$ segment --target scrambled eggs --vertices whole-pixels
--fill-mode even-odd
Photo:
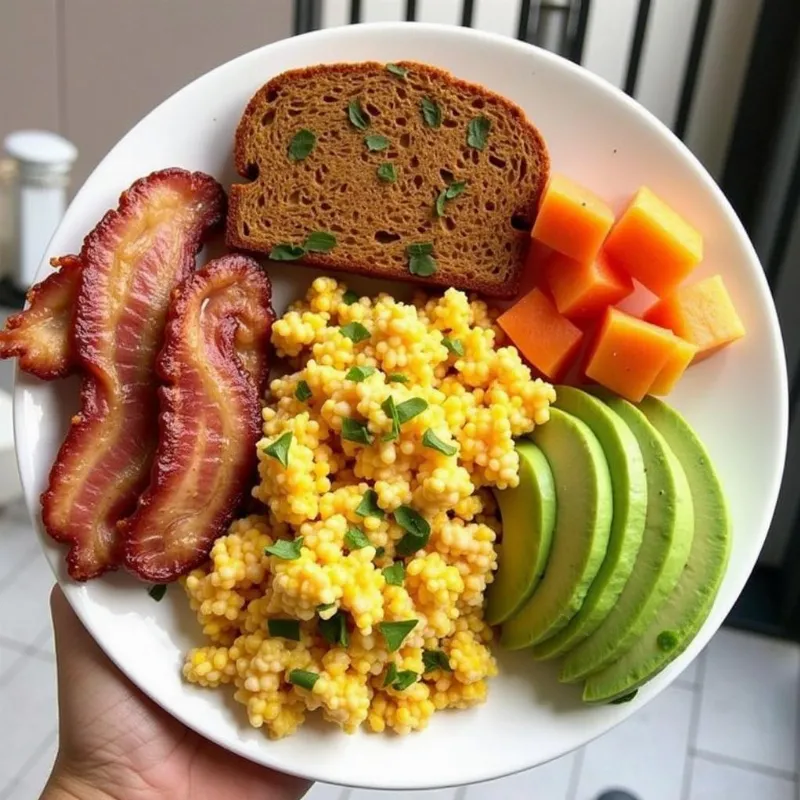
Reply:
[[[309,710],[321,709],[325,718],[351,733],[364,723],[373,731],[392,730],[401,734],[424,728],[435,710],[469,707],[486,699],[486,679],[497,673],[489,647],[493,632],[483,620],[483,597],[497,564],[495,546],[501,525],[491,491],[518,484],[518,460],[513,440],[548,420],[554,387],[533,378],[514,347],[498,345],[501,334],[487,305],[451,288],[438,298],[419,296],[407,305],[385,294],[361,298],[332,278],[317,278],[303,301],[295,303],[273,326],[272,345],[295,371],[272,381],[263,414],[263,438],[259,445],[259,483],[252,492],[268,513],[239,520],[214,545],[209,564],[186,577],[184,587],[210,644],[191,650],[184,665],[185,679],[203,686],[235,685],[235,699],[246,706],[250,723],[277,739],[295,731]]]

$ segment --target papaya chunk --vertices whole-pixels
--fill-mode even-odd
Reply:
[[[527,294],[498,318],[498,323],[519,350],[537,370],[551,380],[557,380],[568,367],[572,357],[576,354],[583,336],[582,331],[565,317],[559,313],[553,302],[540,288],[536,287]]]
[[[696,346],[697,350],[693,362],[699,362],[745,335],[745,329],[737,313],[721,276],[716,275],[699,282],[678,288],[673,294],[659,301],[644,314],[644,319],[653,324],[669,329],[682,339]]]
[[[585,371],[587,377],[610,390],[633,402],[638,402],[647,394],[672,355],[675,345],[675,336],[670,332],[614,308],[609,307],[588,355]]]
[[[659,297],[669,294],[685,279],[700,262],[703,256],[703,241],[699,232],[647,187],[641,187],[607,237],[604,247],[606,253],[613,265],[623,270]]]
[[[614,215],[610,207],[596,194],[562,175],[554,174],[550,179],[543,195],[531,235],[533,239],[572,259],[583,262],[590,262],[596,257],[614,221]]]

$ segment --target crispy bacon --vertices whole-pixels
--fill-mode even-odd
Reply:
[[[273,317],[270,281],[256,262],[242,255],[228,255],[214,261],[185,280],[174,293],[163,345],[156,367],[163,384],[160,390],[160,438],[149,487],[140,498],[136,512],[119,526],[124,535],[125,565],[144,580],[160,582],[172,581],[206,560],[213,541],[226,529],[254,473],[257,459],[256,446],[261,434],[261,396],[266,382],[269,338]]]
[[[58,269],[27,292],[27,309],[8,317],[4,330],[0,332],[0,359],[17,358],[21,369],[42,379],[49,380],[64,377],[74,371],[76,364],[72,335],[74,308],[80,282],[81,262],[77,256],[69,255],[51,260],[51,265]]]
[[[158,436],[158,407],[155,359],[161,347],[171,291],[192,271],[196,256],[208,231],[224,217],[225,195],[220,185],[208,175],[170,168],[138,180],[121,195],[118,208],[109,212],[86,238],[80,256],[82,271],[76,302],[73,337],[77,353],[77,365],[83,377],[80,411],[74,418],[51,471],[47,490],[42,494],[43,520],[50,536],[71,546],[66,560],[71,577],[84,581],[118,565],[123,555],[116,523],[134,510],[139,493],[146,487]]]

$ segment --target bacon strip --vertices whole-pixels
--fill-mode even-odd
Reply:
[[[270,281],[256,262],[242,255],[229,255],[213,261],[184,281],[175,292],[165,335],[165,344],[156,366],[163,385],[160,391],[160,437],[149,488],[141,496],[136,512],[119,526],[124,535],[125,565],[144,580],[159,582],[172,581],[205,561],[214,540],[226,529],[256,468],[256,446],[261,434],[261,398],[266,382],[270,331],[273,320]]]
[[[27,294],[28,308],[8,318],[4,330],[0,332],[0,359],[17,358],[21,369],[44,380],[50,380],[64,377],[73,372],[76,366],[76,360],[71,332],[73,323],[74,309],[80,283],[81,263],[77,256],[69,255],[51,260],[51,265],[59,269],[31,288]]]
[[[208,175],[170,168],[137,181],[121,195],[118,208],[109,212],[86,238],[80,256],[82,271],[76,302],[73,336],[82,378],[81,411],[76,415],[51,471],[48,489],[42,494],[43,521],[50,536],[71,546],[67,558],[69,574],[77,580],[87,580],[117,566],[123,554],[116,523],[134,510],[139,493],[146,487],[158,436],[158,397],[154,364],[162,343],[170,293],[193,269],[195,258],[209,229],[222,222],[226,197],[220,185]]]

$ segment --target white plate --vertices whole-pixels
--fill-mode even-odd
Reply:
[[[274,768],[328,782],[363,787],[410,789],[442,787],[490,779],[538,765],[580,746],[611,728],[662,691],[702,649],[728,613],[755,563],[769,525],[781,477],[787,429],[787,395],[784,359],[776,316],[759,262],[738,220],[714,182],[681,143],[653,117],[616,89],[567,61],[513,40],[461,28],[399,23],[338,28],[282,41],[245,55],[196,80],[157,108],[120,141],[81,188],[51,243],[47,256],[77,251],[84,236],[133,180],[157,168],[177,166],[209,172],[228,185],[233,178],[231,151],[234,129],[248,99],[262,83],[283,70],[321,62],[414,59],[448,68],[462,78],[479,82],[519,103],[545,135],[555,166],[619,205],[644,182],[687,216],[704,233],[707,256],[697,276],[722,272],[749,334],[743,341],[691,370],[671,399],[687,416],[709,447],[729,497],[735,527],[731,563],[711,617],[688,651],[626,706],[582,707],[578,688],[559,686],[553,666],[536,664],[524,653],[502,655],[500,676],[491,682],[488,704],[474,710],[435,714],[427,731],[402,738],[363,734],[348,737],[329,725],[306,725],[294,736],[275,743],[250,727],[227,691],[198,689],[181,682],[182,654],[201,637],[179,588],[171,588],[164,603],[153,603],[140,583],[118,574],[80,586],[66,579],[62,550],[41,535],[46,554],[77,613],[106,652],[140,688],[185,724],[230,750]],[[38,498],[76,402],[75,382],[46,384],[19,374],[15,394],[15,427],[21,475],[30,512],[40,521]],[[277,311],[305,288],[313,273],[295,268],[272,270]]]

